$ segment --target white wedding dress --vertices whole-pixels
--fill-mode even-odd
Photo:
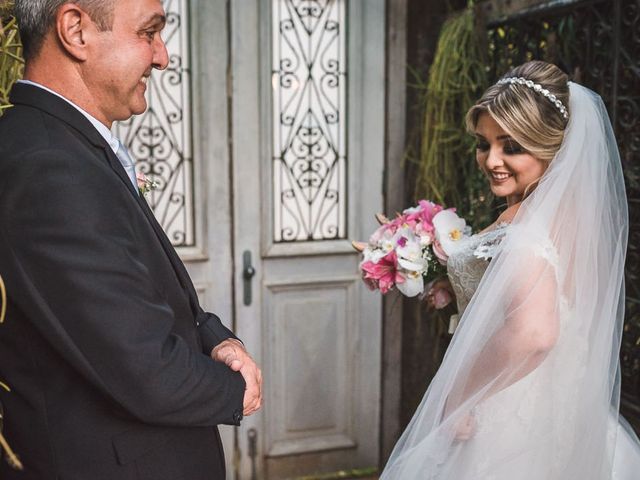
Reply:
[[[613,131],[604,104],[596,93],[570,82],[570,116],[562,146],[532,193],[523,201],[510,225],[500,224],[490,230],[463,240],[448,261],[449,277],[456,293],[461,319],[441,365],[411,421],[393,451],[380,480],[640,480],[640,443],[624,420],[618,421],[620,382],[619,352],[624,320],[624,273],[629,221],[623,173]],[[473,435],[465,441],[458,438],[459,426],[469,424],[470,417],[475,423]]]
[[[441,468],[441,479],[469,479],[498,480],[519,479],[525,471],[528,478],[544,479],[569,478],[562,471],[571,461],[572,451],[580,449],[581,442],[589,439],[576,438],[571,427],[574,420],[574,407],[578,402],[577,391],[571,391],[576,376],[587,377],[586,360],[589,343],[577,324],[571,325],[568,302],[562,298],[560,308],[560,331],[557,345],[540,366],[523,379],[501,391],[479,404],[475,409],[476,431],[470,440],[458,443],[456,451]],[[448,260],[447,267],[449,279],[455,292],[459,314],[462,315],[478,287],[491,259],[499,252],[501,242],[510,227],[504,222],[494,228],[466,239]],[[610,444],[616,444],[613,476],[614,480],[640,480],[640,454],[637,437],[625,421],[618,426],[617,417],[612,414],[609,435],[617,434],[617,439]],[[555,266],[557,254],[550,242],[539,246],[537,253]],[[537,452],[529,451],[532,435],[540,435],[549,431],[555,432],[554,436],[546,437]],[[558,385],[562,391],[546,390],[545,385]],[[513,455],[505,462],[504,451],[512,451]],[[558,418],[563,421],[550,423]],[[557,377],[564,374],[567,378]]]

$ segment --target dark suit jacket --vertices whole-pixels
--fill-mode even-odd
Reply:
[[[208,357],[213,346],[232,335],[214,315],[203,312],[186,270],[146,204],[137,193],[110,147],[83,115],[65,101],[37,87],[17,83],[10,98],[14,106],[0,120],[0,273],[5,280],[9,297],[6,323],[0,326],[0,378],[13,388],[9,394],[0,388],[0,400],[5,407],[4,431],[26,466],[25,473],[12,472],[2,461],[0,475],[3,480],[23,479],[98,480],[211,480],[224,478],[224,459],[216,424],[240,424],[245,383],[240,375]]]

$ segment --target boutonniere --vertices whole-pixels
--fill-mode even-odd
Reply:
[[[159,185],[157,181],[152,180],[142,173],[137,173],[136,175],[138,188],[141,195],[146,196],[150,192],[158,188]]]

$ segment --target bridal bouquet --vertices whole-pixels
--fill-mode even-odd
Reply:
[[[451,302],[451,293],[442,286],[442,278],[446,276],[446,262],[450,254],[461,240],[470,234],[470,228],[466,226],[465,220],[456,215],[455,209],[446,209],[442,206],[426,200],[421,200],[417,206],[405,210],[394,219],[390,220],[380,214],[376,216],[381,225],[371,236],[368,242],[353,242],[353,246],[364,255],[359,267],[364,281],[370,289],[386,294],[395,287],[405,296],[412,297],[422,294],[429,297],[436,309],[443,308]]]

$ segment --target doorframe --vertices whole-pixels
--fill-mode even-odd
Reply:
[[[386,16],[387,20],[386,56],[386,128],[384,190],[384,211],[389,216],[406,208],[405,174],[404,163],[406,146],[407,92],[407,22],[408,0],[388,0]],[[392,292],[383,298],[382,371],[381,417],[380,470],[384,466],[402,432],[401,416],[403,296],[398,292]]]

